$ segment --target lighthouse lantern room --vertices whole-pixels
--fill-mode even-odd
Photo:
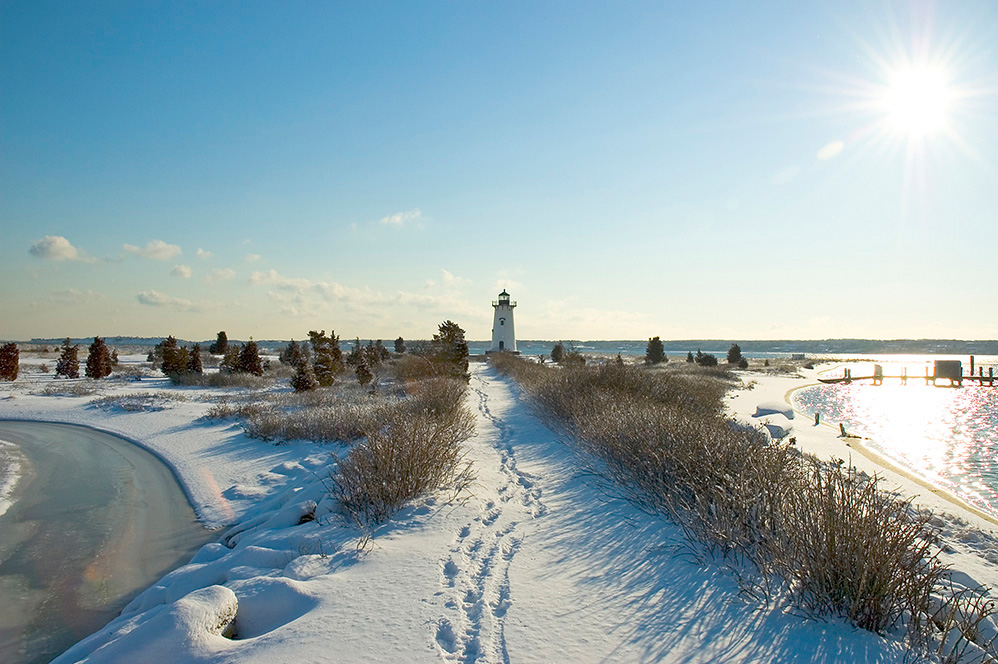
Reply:
[[[514,324],[513,310],[516,306],[516,302],[511,302],[509,293],[504,290],[499,295],[497,301],[493,301],[494,313],[494,320],[492,332],[492,342],[489,352],[506,352],[517,353]]]

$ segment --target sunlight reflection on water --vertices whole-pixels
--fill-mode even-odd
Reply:
[[[905,467],[994,515],[998,515],[998,388],[967,385],[961,388],[926,386],[924,380],[910,380],[906,386],[888,378],[883,385],[875,386],[869,383],[833,384],[809,387],[796,391],[792,397],[793,407],[812,416],[817,411],[828,424],[842,422],[850,432],[870,439],[866,444]],[[888,375],[901,373],[884,366]],[[861,375],[855,368],[852,375]]]

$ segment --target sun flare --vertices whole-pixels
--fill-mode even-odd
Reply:
[[[942,72],[938,69],[926,67],[912,67],[895,72],[885,92],[883,99],[883,107],[887,114],[890,127],[899,133],[912,137],[919,138],[937,132],[946,126],[953,95]]]

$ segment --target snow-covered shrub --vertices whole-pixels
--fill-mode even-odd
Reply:
[[[368,433],[367,438],[338,463],[337,471],[330,477],[332,493],[345,513],[361,525],[386,521],[409,501],[425,492],[449,485],[461,488],[473,480],[469,464],[462,464],[463,454],[461,443],[474,433],[475,419],[459,400],[449,407],[436,410],[399,408],[394,411],[385,425]],[[439,389],[447,389],[441,381]],[[450,379],[449,384],[461,379]]]

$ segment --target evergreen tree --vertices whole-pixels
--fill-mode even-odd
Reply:
[[[307,361],[302,360],[295,364],[296,368],[295,376],[291,380],[291,384],[296,392],[314,390],[320,385],[313,371],[311,364]]]
[[[383,344],[382,340],[378,339],[380,340],[376,340],[375,346],[375,350],[378,358],[378,364],[382,363],[386,361],[390,358],[390,353],[387,349]]]
[[[365,357],[361,357],[357,364],[356,363],[355,373],[359,382],[362,386],[366,386],[373,379],[373,375]]]
[[[176,338],[170,336],[161,342],[158,346],[162,360],[161,370],[167,375],[175,375],[183,373],[186,369],[189,358],[189,354],[185,348],[180,348]]]
[[[300,351],[296,342],[292,339],[287,346],[283,349],[279,355],[279,361],[283,364],[289,364],[293,366],[297,366],[293,360],[296,355],[300,358]]]
[[[220,364],[220,369],[227,373],[235,373],[239,371],[240,349],[233,345],[229,345],[226,349],[222,360]]]
[[[557,363],[561,363],[563,360],[565,355],[565,351],[563,343],[559,341],[560,342],[556,343],[551,352],[551,358],[553,362]]]
[[[739,344],[733,343],[727,352],[727,360],[728,364],[739,364],[743,358],[742,357],[741,350]]]
[[[649,339],[646,348],[645,363],[653,365],[664,362],[666,359],[663,344],[658,336]]]
[[[112,364],[111,355],[104,339],[95,335],[93,343],[89,347],[88,356],[86,364],[85,375],[90,378],[99,379],[103,378],[111,374],[112,370]]]
[[[399,336],[394,343],[395,353],[402,354],[406,352],[406,346],[403,337]]]
[[[15,342],[11,342],[0,346],[0,380],[13,381],[18,377],[19,369],[19,349]]]
[[[60,356],[56,368],[56,375],[68,378],[79,378],[78,345],[72,344],[70,339],[66,338],[60,348]]]
[[[201,349],[199,343],[195,343],[190,350],[186,367],[187,371],[196,374],[203,374],[203,366],[201,356]]]
[[[116,348],[111,350],[111,363],[113,367],[119,366],[119,359],[117,350]]]
[[[209,353],[216,355],[225,355],[228,345],[228,339],[225,331],[219,331],[217,334],[217,339],[209,347]]]
[[[618,366],[623,366],[624,362],[620,353],[618,351],[618,354],[615,361]]]
[[[336,375],[344,370],[344,365],[342,352],[339,346],[339,339],[332,330],[328,337],[324,331],[317,332],[313,330],[309,332],[310,341],[313,351],[313,370],[316,378],[321,386],[328,387],[334,383]]]
[[[242,346],[239,356],[238,370],[241,372],[250,373],[257,376],[263,376],[263,367],[256,342],[251,339],[248,343]]]
[[[465,332],[459,325],[452,321],[446,320],[438,326],[438,333],[433,336],[432,342],[434,359],[446,367],[446,372],[469,380],[468,367],[468,358],[469,354],[468,345],[465,339]]]
[[[360,342],[359,337],[357,337],[353,346],[349,354],[346,359],[347,364],[354,365],[358,364],[364,356],[364,352]]]
[[[695,359],[693,354],[692,351],[688,351],[687,357],[686,361],[688,362],[686,363],[694,363]]]

